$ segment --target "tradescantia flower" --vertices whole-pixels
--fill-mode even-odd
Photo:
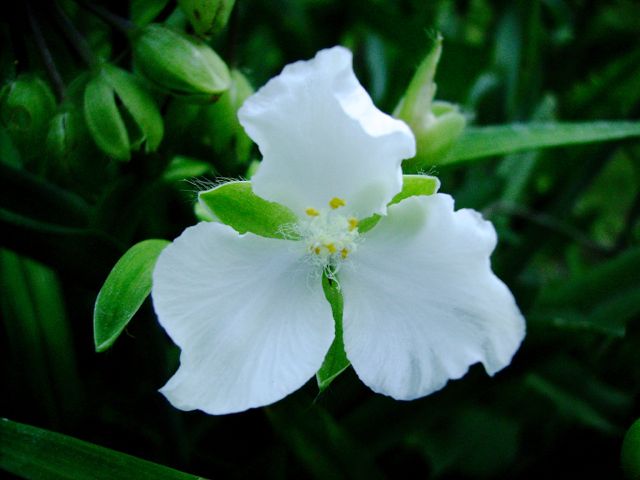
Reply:
[[[407,125],[379,111],[353,74],[350,52],[340,46],[319,52],[313,60],[291,64],[246,101],[239,113],[240,123],[260,148],[264,160],[251,182],[255,195],[288,207],[299,219],[281,228],[286,238],[267,238],[251,233],[241,234],[223,223],[203,222],[187,229],[159,256],[153,276],[153,303],[161,325],[181,349],[180,368],[161,391],[176,408],[223,415],[273,403],[299,388],[318,371],[335,336],[331,307],[324,294],[321,279],[323,272],[338,282],[344,300],[343,321],[344,351],[360,379],[373,390],[404,401],[421,397],[442,388],[449,379],[461,378],[472,364],[482,362],[490,375],[508,365],[524,336],[524,321],[509,290],[491,271],[489,258],[497,242],[494,227],[473,210],[454,210],[453,198],[444,194],[411,196],[394,205],[387,205],[402,188],[401,161],[415,155],[415,139]],[[362,220],[379,214],[379,222],[365,233]]]

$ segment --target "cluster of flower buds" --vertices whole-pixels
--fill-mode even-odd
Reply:
[[[57,8],[52,20],[66,37],[72,36],[71,46],[83,61],[83,65],[56,79],[56,65],[62,54],[56,50],[50,60],[52,71],[45,69],[49,82],[43,74],[10,75],[10,79],[0,90],[0,149],[13,152],[5,160],[35,171],[47,171],[53,176],[71,183],[87,184],[86,174],[99,178],[101,174],[98,166],[116,165],[109,160],[128,161],[138,152],[153,153],[163,146],[169,156],[190,155],[207,161],[241,175],[249,161],[253,144],[240,126],[235,113],[254,89],[240,71],[232,71],[211,46],[207,37],[221,32],[226,26],[235,2],[231,0],[181,0],[164,22],[157,21],[162,9],[155,5],[141,5],[131,13],[131,19],[123,19],[103,10],[102,14],[73,5]],[[194,151],[181,152],[172,148],[170,134],[188,131]],[[116,53],[105,38],[110,38],[110,27],[123,33],[130,47]],[[95,14],[107,22],[101,23],[84,36],[76,27],[86,20],[96,21]]]
[[[434,101],[437,86],[434,80],[435,74],[442,50],[442,38],[439,34],[435,41],[433,47],[419,66],[404,95],[394,111],[394,116],[403,120],[409,125],[416,137],[417,145],[417,156],[405,163],[410,167],[438,164],[440,159],[444,157],[463,131],[466,124],[466,119],[457,105],[443,101]]]

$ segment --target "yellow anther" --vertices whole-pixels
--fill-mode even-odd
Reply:
[[[347,248],[343,248],[341,251],[341,257],[342,259],[346,259],[349,253],[348,249]]]
[[[319,246],[315,246],[317,247],[313,248],[313,252],[317,255],[319,255],[321,251],[321,248]]]
[[[333,209],[337,209],[338,208],[346,205],[346,202],[342,199],[337,197],[333,197],[329,202],[329,206]]]
[[[310,207],[305,210],[305,213],[309,216],[316,217],[314,216],[319,216],[319,214],[318,210],[315,209]]]
[[[357,219],[352,217],[348,219],[349,228],[349,231],[351,231],[355,230],[358,226],[359,223]]]
[[[331,254],[332,254],[336,252],[337,250],[334,244],[332,243],[328,243],[324,245]]]

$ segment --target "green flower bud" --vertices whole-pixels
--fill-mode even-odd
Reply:
[[[125,161],[130,159],[131,146],[125,124],[116,104],[113,87],[108,82],[104,75],[100,73],[89,81],[86,87],[84,98],[84,110],[86,122],[92,137],[100,149],[112,158]]]
[[[108,155],[119,160],[130,160],[130,150],[136,150],[144,143],[147,152],[156,151],[162,139],[164,130],[162,118],[155,102],[133,74],[112,65],[104,64],[96,77],[89,81],[85,90],[84,103],[85,116],[91,135],[99,147]],[[122,106],[122,112],[118,105],[117,98]]]
[[[179,5],[189,20],[195,31],[198,35],[208,35],[217,33],[223,29],[227,23],[236,0],[178,0]]]
[[[249,159],[253,143],[240,124],[237,117],[237,111],[254,90],[244,75],[235,69],[231,73],[231,86],[219,99],[216,103],[204,107],[199,118],[199,123],[203,129],[204,143],[209,144],[223,163],[238,164],[245,164]]]
[[[446,102],[433,100],[437,89],[434,79],[437,67],[442,51],[442,37],[438,36],[432,49],[421,63],[411,81],[404,96],[394,111],[394,116],[405,121],[410,127],[416,137],[417,147],[417,153],[415,157],[405,162],[405,166],[413,170],[426,166],[438,164],[443,158],[461,134],[466,124],[466,120],[457,105]]]
[[[216,100],[219,94],[228,89],[230,82],[229,70],[221,58],[208,46],[183,34],[158,24],[151,24],[140,30],[132,40],[136,65],[142,74],[155,85],[175,95],[181,96],[196,102],[204,102]]]
[[[47,150],[52,159],[59,162],[69,157],[74,148],[74,144],[77,139],[74,139],[73,130],[71,126],[70,112],[62,112],[54,116],[50,123],[50,125],[46,140]]]
[[[46,136],[49,121],[55,113],[56,105],[55,98],[49,86],[41,79],[32,75],[23,75],[3,88],[0,92],[0,119],[7,132],[22,155],[23,160],[28,162],[41,157],[44,140]]]
[[[156,151],[163,137],[164,131],[163,120],[156,102],[144,87],[136,76],[124,70],[108,64],[104,64],[102,73],[115,92],[125,109],[131,116],[139,130],[138,138],[134,138],[134,150],[144,141],[146,152]]]

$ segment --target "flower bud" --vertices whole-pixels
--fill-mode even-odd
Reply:
[[[56,109],[56,103],[55,98],[49,86],[41,79],[32,75],[23,75],[4,87],[0,92],[0,120],[16,146],[22,155],[23,160],[27,162],[40,158],[47,131],[48,124]]]
[[[188,36],[158,24],[151,24],[139,31],[133,39],[133,47],[136,66],[143,75],[153,84],[175,95],[184,97],[195,102],[205,102],[214,100],[229,87],[230,81],[229,71],[223,60],[207,45]]]
[[[417,153],[414,158],[405,162],[406,166],[413,169],[438,164],[461,134],[466,124],[466,120],[457,105],[446,102],[433,100],[437,87],[434,81],[435,74],[442,50],[442,37],[438,36],[432,49],[427,55],[418,68],[407,89],[405,95],[394,111],[394,116],[405,121],[410,127],[416,137],[417,147]]]
[[[196,34],[203,36],[218,33],[226,26],[235,2],[235,0],[178,0],[179,5],[189,20]]]
[[[86,122],[92,137],[99,148],[109,156],[118,160],[129,161],[131,147],[126,127],[115,101],[113,88],[102,74],[98,74],[87,83],[84,96],[84,111]]]
[[[85,91],[84,104],[85,117],[92,136],[99,147],[108,155],[119,160],[129,160],[131,150],[137,150],[144,142],[147,152],[156,151],[163,136],[163,124],[161,115],[154,100],[142,86],[134,75],[113,65],[105,64],[96,76],[88,83]],[[131,120],[127,125],[126,118]],[[117,104],[123,105],[120,109]]]

